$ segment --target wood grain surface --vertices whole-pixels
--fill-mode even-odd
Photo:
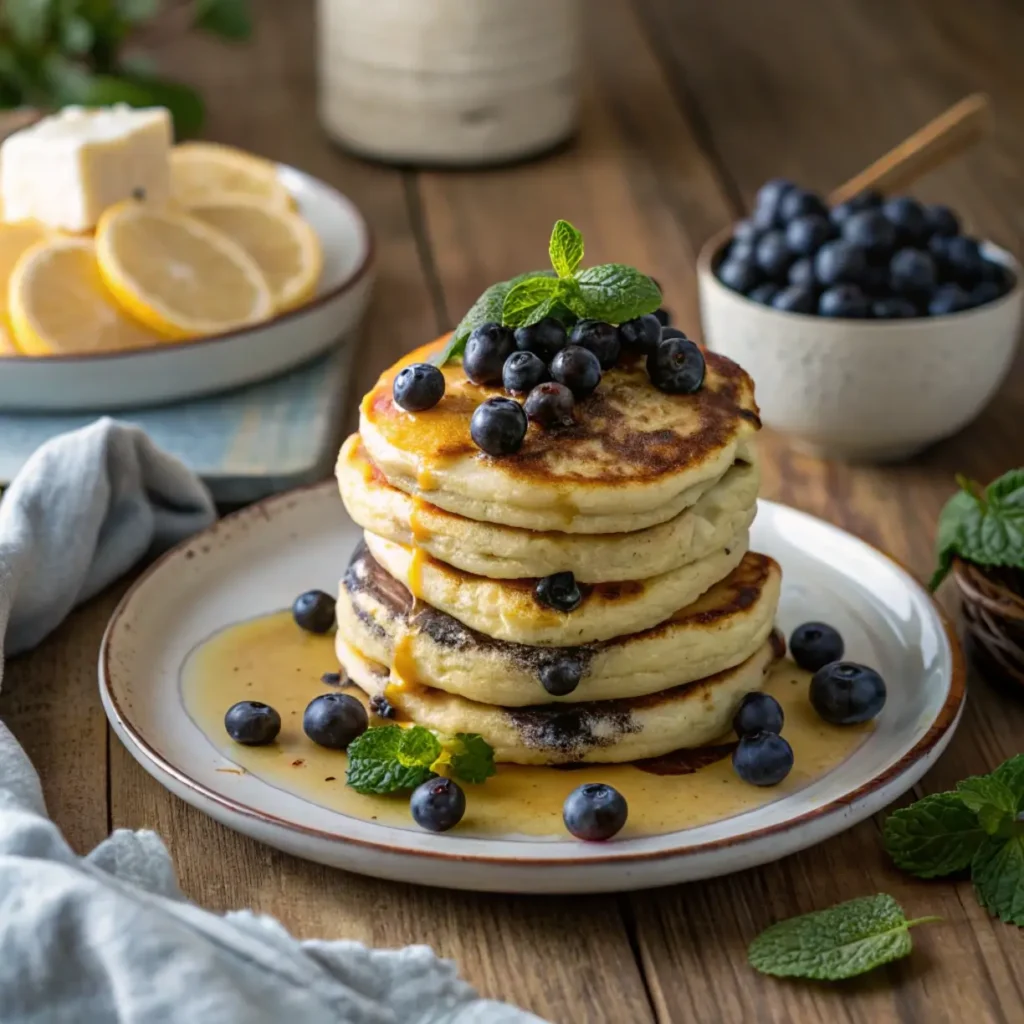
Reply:
[[[883,0],[715,0],[593,0],[588,4],[583,121],[575,142],[540,162],[483,172],[412,172],[365,164],[332,148],[316,124],[312,3],[256,2],[257,38],[249,47],[232,49],[195,37],[167,41],[153,50],[163,67],[203,88],[210,109],[207,135],[295,164],[345,190],[366,212],[377,237],[380,282],[350,387],[359,394],[394,357],[454,323],[484,285],[544,261],[546,232],[560,215],[582,228],[590,259],[632,262],[658,277],[679,325],[698,333],[694,264],[701,242],[747,208],[760,181],[780,173],[826,191],[963,95],[981,88],[993,97],[996,127],[989,142],[919,184],[922,198],[954,204],[974,230],[1020,252],[1024,238],[1024,8],[1013,0],[932,0],[898,4]],[[35,653],[10,664],[0,710],[41,770],[49,808],[77,849],[86,850],[112,827],[153,827],[169,842],[186,893],[214,911],[246,905],[277,916],[298,935],[354,938],[382,946],[429,942],[484,993],[519,1004],[558,1024],[745,1021],[1014,1022],[1024,1020],[1024,936],[980,910],[967,883],[921,883],[893,871],[881,849],[878,819],[773,865],[714,881],[631,895],[568,899],[464,894],[378,882],[300,862],[236,835],[172,797],[146,775],[107,731],[94,683],[98,642],[120,586],[81,609]],[[921,577],[929,573],[936,516],[959,470],[984,480],[1024,461],[1024,367],[1019,360],[1004,388],[977,423],[907,465],[868,468],[825,463],[794,453],[781,438],[765,437],[765,494],[828,519],[895,555]],[[875,891],[892,892],[912,915],[941,914],[945,922],[916,932],[913,957],[842,985],[783,983],[759,976],[745,964],[745,944],[774,920]],[[974,678],[964,722],[948,751],[917,788],[919,793],[943,789],[1024,749],[1024,705]]]

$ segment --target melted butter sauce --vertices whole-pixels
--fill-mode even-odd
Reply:
[[[314,803],[355,817],[413,829],[406,796],[363,797],[345,785],[346,754],[317,747],[302,733],[302,712],[312,698],[333,688],[321,676],[338,671],[332,637],[310,635],[297,628],[287,610],[236,625],[213,636],[191,654],[182,671],[181,688],[185,709],[214,746],[241,770]],[[482,785],[466,785],[467,813],[455,834],[490,836],[514,833],[565,838],[560,809],[569,792],[586,781],[601,781],[615,786],[629,802],[629,819],[622,836],[658,834],[706,824],[773,802],[806,786],[844,761],[870,734],[871,724],[839,729],[818,719],[807,699],[808,675],[786,660],[775,667],[766,688],[783,704],[786,722],[783,734],[795,750],[795,769],[777,788],[759,789],[736,778],[729,759],[730,742],[644,763],[644,769],[633,765],[592,765],[572,770],[499,764],[497,775]],[[284,723],[277,741],[268,747],[246,747],[233,743],[222,728],[225,710],[239,700],[260,700],[277,708]],[[400,640],[395,674],[404,680]]]

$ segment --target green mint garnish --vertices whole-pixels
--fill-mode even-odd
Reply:
[[[956,478],[961,490],[948,501],[939,518],[936,549],[937,567],[930,583],[931,590],[937,588],[949,571],[955,555],[981,566],[997,566],[1024,569],[1024,470],[1019,469],[1008,472],[985,488],[962,477]]]
[[[905,808],[896,811],[887,818],[884,829],[884,846],[898,868],[922,878],[944,877],[968,868],[974,855],[988,836],[980,825],[976,814],[970,811],[956,793],[939,793],[928,796]]]
[[[987,839],[976,853],[971,866],[972,879],[978,900],[990,912],[1005,922],[1024,927],[1024,834],[1018,834],[1007,838],[994,836]]]
[[[758,970],[769,975],[825,980],[838,980],[852,977],[908,955],[913,950],[909,929],[918,924],[939,920],[934,917],[907,920],[900,905],[889,895],[880,894],[848,901],[826,910],[814,912],[778,923],[767,929],[751,943],[748,953],[750,963]]]
[[[501,316],[502,322],[516,326],[524,326],[535,323],[549,315],[553,305],[563,299],[565,282],[557,278],[544,276],[535,276],[521,281],[512,287],[505,296]]]
[[[559,278],[569,278],[574,274],[582,260],[584,253],[584,245],[582,235],[575,227],[565,220],[558,220],[554,226],[549,243],[549,256],[551,264]]]
[[[482,783],[488,778],[496,773],[493,748],[478,734],[457,733],[452,742],[444,745],[449,748],[451,769],[456,778],[472,783]]]

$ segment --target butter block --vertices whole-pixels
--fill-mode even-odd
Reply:
[[[53,228],[75,233],[93,230],[102,212],[114,203],[135,196],[160,204],[168,201],[170,193],[170,150],[173,135],[169,112],[163,108],[137,109],[119,105],[100,109],[68,107],[8,137],[0,147],[0,206],[7,221],[34,218]]]

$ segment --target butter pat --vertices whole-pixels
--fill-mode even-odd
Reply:
[[[99,109],[70,107],[8,137],[0,147],[0,201],[6,221],[34,218],[52,227],[70,232],[91,231],[106,208],[133,195],[159,204],[167,201],[170,194],[170,151],[172,135],[171,118],[165,108],[136,109],[122,105]]]

